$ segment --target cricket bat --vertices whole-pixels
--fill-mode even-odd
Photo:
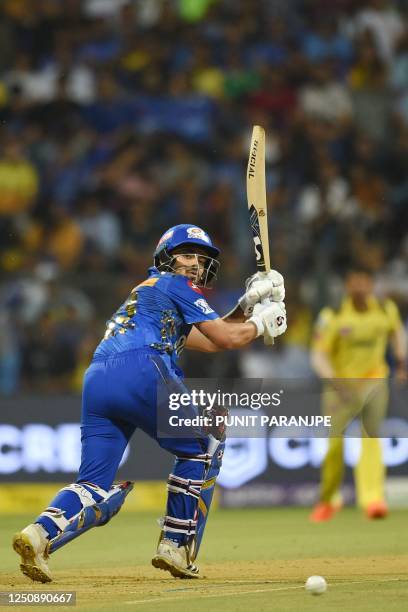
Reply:
[[[265,161],[265,131],[261,126],[255,125],[253,128],[248,161],[246,181],[248,206],[250,222],[253,237],[257,268],[260,273],[270,271],[270,260],[267,213],[266,192]],[[265,345],[272,345],[274,342],[273,338],[269,336],[264,336],[264,341]]]

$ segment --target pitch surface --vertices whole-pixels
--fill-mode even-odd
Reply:
[[[369,522],[356,510],[344,510],[330,523],[314,525],[308,522],[306,509],[274,509],[273,510],[217,511],[210,517],[205,541],[199,563],[203,579],[199,581],[177,580],[151,567],[150,560],[155,548],[158,532],[156,517],[150,514],[121,514],[105,527],[95,529],[51,557],[54,582],[49,585],[32,584],[17,569],[18,559],[9,544],[13,532],[28,522],[29,517],[0,516],[0,590],[75,590],[77,594],[77,610],[126,610],[196,612],[218,610],[225,612],[246,609],[285,611],[308,610],[404,611],[408,600],[408,568],[407,511],[395,511],[385,521]],[[311,574],[324,575],[329,584],[328,593],[314,598],[303,590],[304,581]]]

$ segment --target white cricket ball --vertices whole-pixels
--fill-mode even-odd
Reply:
[[[325,579],[321,576],[310,576],[307,580],[305,584],[305,590],[314,595],[319,595],[324,593],[327,589],[327,583]]]

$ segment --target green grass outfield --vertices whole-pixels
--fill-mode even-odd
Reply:
[[[0,515],[0,590],[73,590],[77,592],[77,610],[108,610],[185,611],[198,612],[212,610],[229,611],[253,609],[257,611],[339,610],[360,611],[404,611],[408,609],[408,511],[395,511],[385,521],[369,522],[357,510],[345,509],[329,523],[315,525],[308,522],[306,510],[290,508],[265,510],[218,510],[210,516],[205,541],[198,560],[204,579],[195,581],[175,580],[168,574],[151,568],[150,560],[155,548],[159,530],[155,516],[151,514],[120,514],[105,527],[92,530],[51,557],[54,582],[49,585],[34,585],[17,571],[17,557],[10,547],[12,533],[28,522],[32,517],[15,517]],[[324,575],[330,585],[327,593],[318,597],[310,595],[303,590],[304,581],[311,574]]]

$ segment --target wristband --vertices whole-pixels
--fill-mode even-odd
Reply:
[[[247,320],[247,322],[251,322],[255,325],[257,332],[256,338],[257,337],[261,336],[264,332],[264,324],[262,320],[259,316],[255,315],[252,316],[252,317]]]

